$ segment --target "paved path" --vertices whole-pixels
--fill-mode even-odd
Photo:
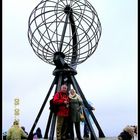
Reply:
[[[107,138],[108,137],[104,138],[98,138],[98,140],[117,140],[117,138],[115,137],[111,137]],[[36,140],[49,140],[47,139],[33,139]],[[92,140],[89,138],[90,139],[87,138],[83,139],[86,140]],[[56,140],[56,138],[53,139]],[[77,140],[76,137],[75,140]]]
[[[104,138],[98,138],[98,140],[118,140],[117,137],[106,137]],[[138,137],[136,136],[135,135],[134,140],[138,140]],[[37,139],[40,140],[49,140],[47,139]],[[86,140],[92,140],[90,139],[83,139]],[[57,138],[53,139],[56,140],[56,139]],[[76,138],[75,140],[77,140]],[[34,138],[34,140],[35,140],[35,139]]]
[[[98,140],[117,140],[117,137],[106,137],[104,138],[98,138]],[[136,135],[133,140],[138,140],[138,137]],[[49,140],[47,139],[33,139],[36,140]],[[83,139],[86,140],[92,140],[90,139]],[[56,138],[53,139],[56,140]],[[25,138],[24,140],[26,140]],[[77,140],[76,138],[75,140]]]

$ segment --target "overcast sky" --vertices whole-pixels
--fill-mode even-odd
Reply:
[[[117,136],[127,124],[136,125],[138,120],[137,116],[138,114],[138,84],[137,79],[138,75],[137,70],[137,55],[138,47],[137,40],[138,42],[137,33],[137,12],[138,8],[137,4],[137,0],[89,0],[97,12],[102,25],[102,34],[97,49],[93,55],[82,64],[78,65],[77,70],[78,74],[75,76],[86,98],[91,101],[96,109],[94,112],[96,118],[106,136]],[[54,78],[52,74],[55,67],[48,64],[41,60],[33,51],[28,41],[27,33],[28,29],[28,20],[31,12],[40,1],[41,0],[21,0],[23,1],[15,0],[3,0],[3,44],[2,48],[3,60],[2,58],[3,66],[3,70],[2,74],[3,78],[2,105],[2,111],[3,115],[2,122],[3,122],[2,126],[3,132],[7,131],[10,126],[11,126],[14,119],[14,99],[19,97],[20,101],[19,109],[20,107],[20,124],[25,126],[26,130],[29,132],[47,93]],[[49,112],[47,104],[37,125],[42,128],[43,134],[46,125]],[[52,98],[53,93],[51,95]]]

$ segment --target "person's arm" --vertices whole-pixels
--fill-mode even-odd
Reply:
[[[91,110],[95,110],[95,108],[88,103],[88,108]]]
[[[79,108],[76,110],[82,110],[83,106],[83,101],[81,97],[77,94],[79,104]]]
[[[21,129],[20,128],[21,135],[22,137],[27,138],[29,136]]]

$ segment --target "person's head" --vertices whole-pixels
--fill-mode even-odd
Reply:
[[[13,123],[13,125],[19,125],[19,123],[16,119]]]
[[[40,127],[39,126],[36,130],[36,133],[38,138],[42,138],[42,133]]]
[[[137,134],[137,126],[136,125],[132,125],[130,126],[134,129],[134,133]]]
[[[39,126],[36,130],[37,132],[41,132],[41,130]]]
[[[68,92],[67,91],[67,84],[66,86],[65,84],[61,86],[61,91],[64,93]]]
[[[69,93],[72,95],[75,95],[76,93],[74,89],[70,89]]]

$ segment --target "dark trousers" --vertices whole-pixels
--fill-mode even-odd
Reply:
[[[78,140],[82,140],[80,128],[80,122],[74,122],[76,123],[71,122],[70,124],[69,122],[69,128],[70,138],[73,140],[74,140],[74,131],[73,124],[75,127],[76,133]]]
[[[84,125],[84,137],[85,137],[89,136],[89,129],[87,124],[85,120]]]

